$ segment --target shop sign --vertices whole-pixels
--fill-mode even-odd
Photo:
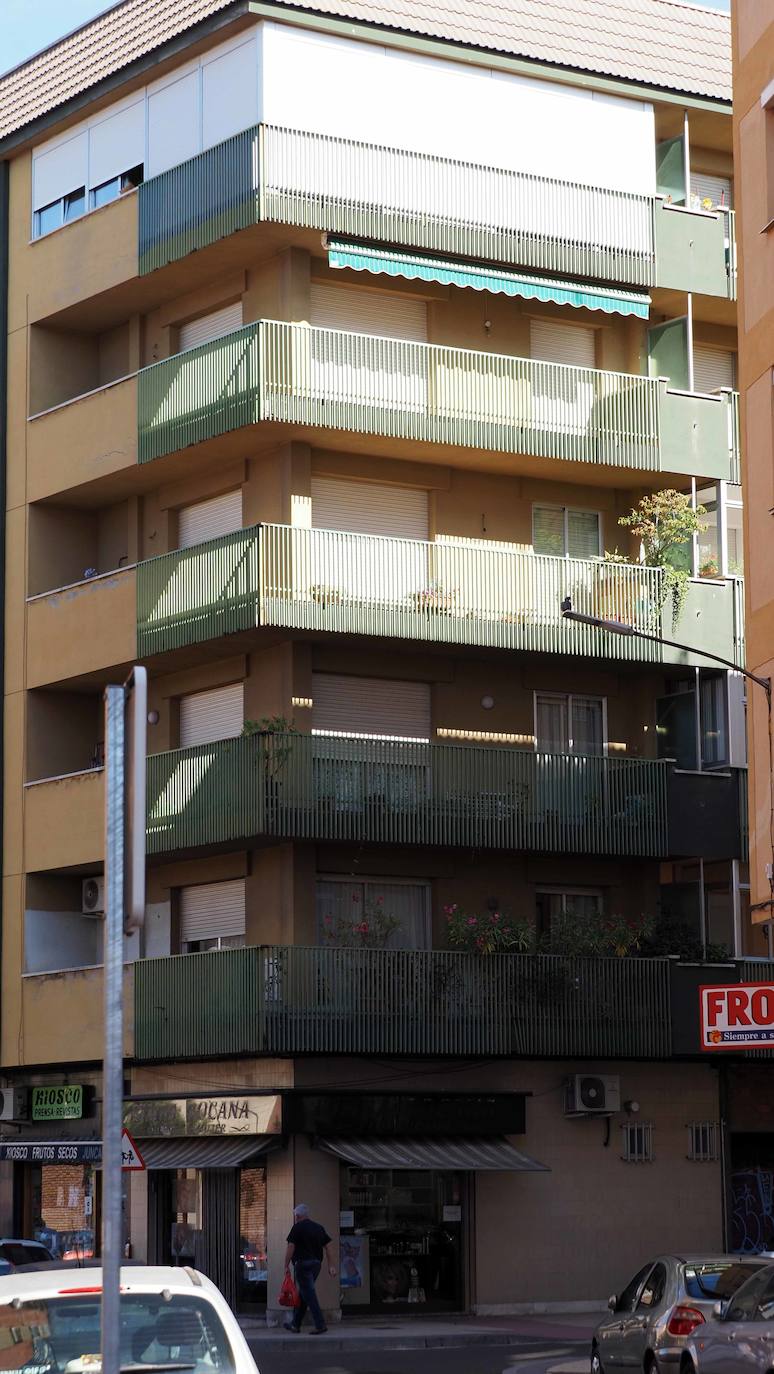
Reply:
[[[280,1134],[282,1130],[282,1104],[280,1095],[225,1095],[194,1098],[159,1098],[135,1099],[124,1103],[124,1125],[138,1138],[175,1136]]]
[[[102,1141],[58,1141],[50,1142],[40,1141],[24,1142],[15,1140],[0,1142],[0,1161],[35,1164],[51,1164],[100,1163],[102,1152]]]
[[[84,1114],[84,1085],[60,1085],[58,1086],[34,1086],[31,1090],[31,1117],[33,1121],[80,1119]]]
[[[774,983],[744,983],[727,985],[707,985],[699,987],[700,1005],[700,1038],[701,1048],[708,1051],[752,1049],[774,1045]]]

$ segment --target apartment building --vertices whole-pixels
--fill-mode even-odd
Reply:
[[[94,1248],[99,1223],[103,688],[141,660],[150,672],[146,924],[126,941],[126,1120],[148,1168],[127,1178],[124,1222],[136,1256],[201,1264],[237,1304],[275,1303],[291,1203],[303,1199],[341,1244],[341,1285],[320,1281],[329,1310],[507,1312],[539,1301],[598,1300],[654,1252],[721,1245],[729,1228],[718,1076],[682,1012],[707,972],[667,958],[728,951],[727,982],[768,949],[748,915],[743,657],[742,508],[736,386],[736,275],[728,17],[666,0],[620,0],[618,28],[578,0],[576,25],[539,0],[540,34],[521,14],[391,8],[388,28],[362,0],[306,6],[239,0],[126,0],[0,81],[0,139],[8,244],[4,887],[0,1059],[10,1090],[0,1147],[0,1207],[7,1232],[42,1234],[61,1254]],[[708,510],[707,526],[680,550],[686,603],[673,614],[668,567],[647,565],[622,519],[646,496],[674,489]],[[566,597],[582,615],[634,626],[644,639],[562,617]],[[508,927],[512,952],[484,953],[470,933]]]

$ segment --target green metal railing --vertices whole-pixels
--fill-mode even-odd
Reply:
[[[135,965],[135,1054],[138,1059],[193,1058],[234,1054],[363,1054],[669,1058],[672,1050],[668,960],[498,954],[483,958],[452,952],[264,946],[219,952],[142,960]]]
[[[252,324],[140,370],[138,374],[138,461],[142,463],[256,422],[261,418],[259,350],[259,326]]]
[[[726,249],[727,257],[728,293],[730,299],[736,300],[738,292],[738,274],[736,228],[736,215],[734,210],[725,211],[727,218],[727,245]]]
[[[137,570],[137,614],[138,654],[145,656],[263,625],[645,661],[659,661],[658,645],[608,633],[561,618],[561,600],[569,594],[576,609],[657,632],[660,626],[662,570],[635,565],[608,564],[602,561],[554,558],[483,541],[447,540],[432,542],[278,525],[252,527],[141,563]]]
[[[274,734],[225,740],[152,756],[148,762],[148,850],[152,854],[263,835],[277,837],[638,856],[665,856],[668,852],[666,788],[667,763],[647,760],[536,753],[527,750],[327,736]]]
[[[260,124],[140,185],[138,197],[140,272],[144,274],[263,219],[534,268],[639,285],[653,282],[655,198],[317,133]]]
[[[739,393],[732,390],[729,394],[729,442],[731,453],[730,480],[732,484],[740,485],[742,480],[741,473],[741,452],[739,406]]]

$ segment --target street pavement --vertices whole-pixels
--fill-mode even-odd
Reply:
[[[478,1345],[459,1348],[375,1351],[371,1352],[326,1351],[323,1345],[324,1337],[308,1339],[308,1346],[297,1345],[293,1350],[255,1352],[260,1374],[547,1374],[551,1371],[579,1374],[589,1369],[588,1342],[574,1342],[561,1345],[526,1340],[518,1345],[498,1346]]]

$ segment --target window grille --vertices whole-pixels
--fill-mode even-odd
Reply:
[[[689,1145],[688,1159],[694,1162],[712,1162],[717,1160],[719,1156],[719,1128],[717,1122],[705,1121],[688,1123]]]
[[[622,1135],[623,1152],[621,1157],[625,1162],[638,1163],[652,1162],[654,1157],[653,1152],[653,1123],[630,1121],[621,1125]]]

